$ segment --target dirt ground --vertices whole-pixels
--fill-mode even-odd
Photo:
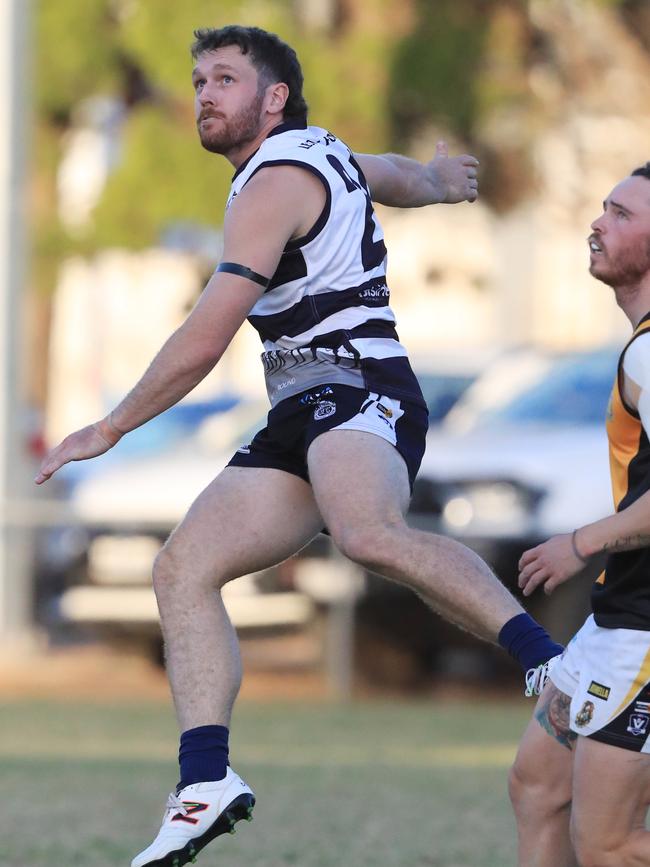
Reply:
[[[133,698],[167,701],[170,697],[165,673],[162,667],[137,652],[120,650],[108,645],[99,643],[65,648],[29,647],[18,652],[5,651],[0,654],[0,700],[29,697],[56,698],[84,698],[124,699]],[[328,696],[327,683],[322,673],[314,670],[257,670],[245,664],[244,679],[240,696],[256,700],[277,699],[317,700]]]
[[[155,702],[172,702],[164,669],[142,653],[101,643],[62,648],[30,647],[20,651],[0,649],[0,702],[23,698],[66,699],[85,698],[106,701],[148,700]],[[239,699],[258,702],[330,702],[346,698],[333,689],[322,666],[259,666],[259,652],[244,653],[244,676]],[[480,694],[482,702],[497,703],[519,697],[523,692],[518,681],[488,683],[450,678],[432,680],[428,689],[415,690],[370,683],[356,675],[350,696],[356,700],[377,699],[454,701],[473,700]]]

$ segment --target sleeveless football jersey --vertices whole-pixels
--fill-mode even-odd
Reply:
[[[326,194],[326,206],[307,235],[287,243],[267,290],[250,312],[249,321],[260,334],[264,351],[262,356],[269,398],[273,406],[286,397],[323,384],[339,383],[422,404],[423,398],[404,349],[398,339],[386,281],[386,250],[382,231],[377,221],[364,175],[349,148],[335,136],[322,128],[286,123],[274,128],[259,148],[235,173],[227,207],[257,171],[268,166],[295,165],[312,173],[322,181]]]
[[[625,509],[650,489],[650,443],[637,412],[626,403],[622,393],[623,375],[623,360],[627,349],[633,341],[650,329],[650,313],[640,322],[619,358],[617,377],[614,384],[607,414],[607,431],[609,442],[611,480],[616,512]],[[602,627],[650,630],[650,547],[614,553],[608,556],[605,569],[595,583],[592,593],[592,605],[596,623]]]

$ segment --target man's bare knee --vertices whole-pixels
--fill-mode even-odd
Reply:
[[[168,541],[159,551],[153,563],[152,578],[154,589],[158,597],[165,594],[174,589],[178,584],[181,579],[179,572],[179,563]]]
[[[530,789],[527,779],[520,772],[518,767],[515,763],[510,769],[508,776],[508,792],[511,804],[516,815],[518,815],[525,810],[530,799]]]
[[[167,596],[181,592],[187,592],[188,586],[201,587],[211,590],[221,590],[225,584],[237,576],[222,574],[218,568],[204,562],[200,562],[178,544],[172,535],[158,553],[154,561],[152,577],[155,592],[159,600]]]
[[[391,551],[395,548],[391,543],[391,536],[400,529],[396,524],[377,522],[378,523],[329,528],[335,545],[347,558],[367,568],[380,571],[382,566],[389,565],[391,558]]]
[[[560,781],[550,779],[541,771],[535,769],[518,758],[510,769],[508,780],[508,786],[509,796],[515,813],[518,818],[533,816],[540,820],[554,816],[569,810],[571,805],[571,793],[569,785],[563,786]]]
[[[628,865],[639,863],[627,860],[623,849],[613,849],[607,850],[598,845],[596,841],[581,840],[572,833],[572,841],[578,862],[581,867],[628,867]]]
[[[573,816],[571,824],[571,839],[580,867],[634,867],[646,862],[648,833],[644,826],[629,829],[623,823],[599,822],[596,828],[590,821],[584,828],[580,819]]]
[[[203,575],[204,570],[196,563],[192,563],[186,552],[181,551],[171,537],[159,551],[154,561],[152,576],[154,588],[158,598],[187,589],[188,582],[196,585],[207,582],[215,589],[219,583],[210,576]]]

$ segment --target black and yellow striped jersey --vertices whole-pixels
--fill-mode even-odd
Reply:
[[[619,357],[617,373],[608,407],[606,424],[609,443],[610,470],[615,508],[617,512],[626,508],[650,489],[650,442],[637,411],[626,403],[623,393],[623,359],[628,348],[640,335],[650,331],[650,312],[641,321]],[[607,559],[605,569],[597,579],[592,592],[592,605],[596,623],[602,627],[650,630],[650,547],[610,554]]]

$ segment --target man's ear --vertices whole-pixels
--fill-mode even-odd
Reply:
[[[268,86],[266,96],[266,110],[271,114],[276,114],[283,111],[289,96],[289,89],[286,83],[282,82],[278,82]]]

